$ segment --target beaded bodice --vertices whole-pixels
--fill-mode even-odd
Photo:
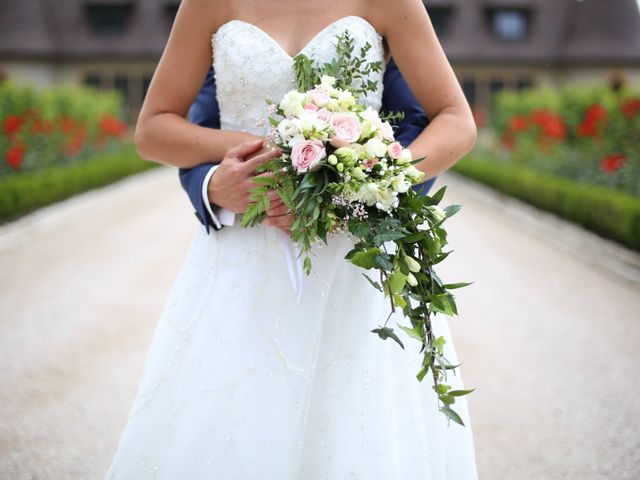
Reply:
[[[257,26],[240,20],[231,20],[221,26],[212,37],[214,67],[216,74],[217,99],[219,104],[222,129],[238,130],[260,135],[266,134],[267,126],[258,126],[258,121],[267,115],[267,99],[278,102],[286,92],[296,88],[295,75],[293,69],[293,58],[271,37]],[[346,31],[350,32],[354,39],[354,47],[356,52],[368,42],[372,46],[368,54],[371,61],[384,61],[384,51],[381,37],[371,24],[362,17],[354,16],[347,16],[333,22],[318,33],[300,52],[322,64],[333,59],[336,54],[335,50],[336,36]],[[363,99],[376,110],[380,109],[382,96],[382,78],[385,71],[380,71],[369,78],[378,82],[378,90],[374,93],[370,93]]]

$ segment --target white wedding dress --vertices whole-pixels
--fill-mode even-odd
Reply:
[[[383,341],[369,331],[385,321],[389,302],[362,277],[362,271],[342,258],[353,246],[347,235],[330,236],[329,245],[315,250],[313,275],[303,278],[296,266],[293,248],[274,227],[244,229],[236,225],[207,235],[202,227],[197,230],[156,329],[139,389],[107,478],[119,480],[350,480],[444,480],[477,478],[471,430],[449,422],[440,411],[428,377],[420,384],[415,377],[420,361],[417,342],[406,339],[406,351],[390,340]],[[223,25],[213,37],[214,55],[222,128],[265,134],[255,121],[266,113],[266,98],[278,99],[295,85],[291,58],[271,37],[254,25],[235,20]],[[382,38],[366,20],[352,16],[338,20],[315,36],[302,52],[322,62],[333,57],[335,35],[348,29],[355,38],[356,48],[369,41],[371,60],[383,60]],[[465,398],[456,401],[456,408],[469,426]],[[437,333],[449,336],[445,317],[436,318]],[[381,104],[381,90],[366,99],[377,110]],[[446,352],[453,363],[457,360],[449,339]],[[459,376],[451,379],[454,388],[462,388]]]

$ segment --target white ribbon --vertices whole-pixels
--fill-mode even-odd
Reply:
[[[303,261],[300,254],[297,250],[296,246],[290,240],[289,236],[284,232],[280,231],[283,250],[287,264],[290,281],[293,289],[296,294],[296,303],[300,304],[303,291]]]

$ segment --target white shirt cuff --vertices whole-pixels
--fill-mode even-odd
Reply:
[[[235,213],[225,208],[219,207],[212,207],[208,198],[208,185],[212,175],[219,166],[220,165],[213,165],[204,178],[202,189],[202,198],[213,223],[216,227],[218,229],[222,228],[222,225],[227,226],[233,226],[235,223]]]

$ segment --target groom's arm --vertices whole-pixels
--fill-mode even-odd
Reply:
[[[222,226],[207,199],[206,190],[209,180],[215,169],[216,163],[210,162],[188,169],[179,168],[179,174],[181,185],[188,195],[195,210],[195,215],[204,226],[208,234],[210,227],[218,231]],[[214,71],[210,68],[203,86],[190,109],[188,115],[189,120],[193,123],[210,128],[220,128],[219,107],[216,99]]]
[[[386,112],[404,112],[404,119],[397,124],[396,135],[396,139],[405,147],[409,145],[423,130],[428,125],[429,121],[423,109],[411,91],[408,85],[393,60],[392,58],[387,67],[384,78],[384,86],[381,111]],[[436,179],[436,176],[418,185],[414,186],[414,190],[422,195],[426,195]]]

